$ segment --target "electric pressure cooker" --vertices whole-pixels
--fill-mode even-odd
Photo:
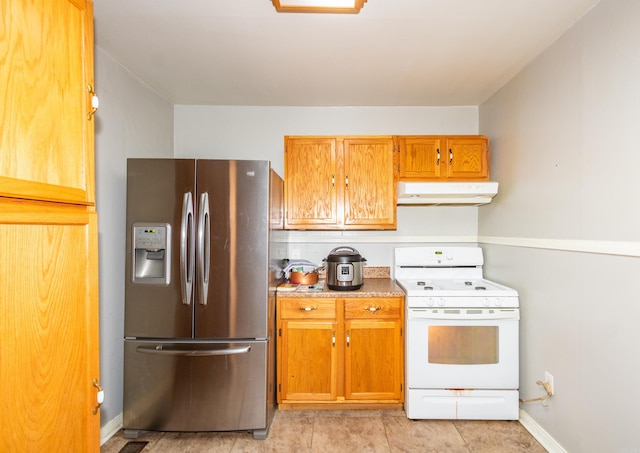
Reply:
[[[363,281],[363,263],[366,261],[354,247],[342,246],[333,249],[324,260],[326,263],[326,282],[329,289],[336,290],[356,290],[362,287]]]

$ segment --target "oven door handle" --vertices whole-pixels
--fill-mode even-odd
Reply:
[[[519,309],[408,309],[408,319],[418,319],[451,320],[519,320]]]

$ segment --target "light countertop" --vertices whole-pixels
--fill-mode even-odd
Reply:
[[[320,291],[307,291],[303,288],[299,288],[294,291],[278,291],[278,296],[283,297],[321,297],[326,298],[391,297],[404,297],[404,293],[400,287],[389,276],[389,268],[364,267],[363,271],[364,273],[363,284],[361,288],[357,290],[332,290],[327,287],[325,280],[319,280],[324,283],[324,288]]]

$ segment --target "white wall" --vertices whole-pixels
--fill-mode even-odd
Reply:
[[[480,132],[492,138],[492,175],[500,182],[501,196],[479,213],[479,233],[485,249],[487,275],[517,288],[521,295],[521,398],[542,396],[542,389],[534,383],[548,371],[554,375],[556,393],[546,408],[537,403],[523,405],[528,414],[569,452],[640,451],[640,434],[637,429],[640,418],[640,361],[635,350],[640,343],[640,306],[635,285],[640,275],[640,179],[637,175],[640,162],[636,136],[640,117],[640,3],[636,0],[603,0],[549,49],[480,107]]]
[[[271,160],[274,169],[283,177],[284,135],[364,135],[423,134],[478,134],[478,107],[253,107],[231,106],[196,106],[178,105],[175,109],[175,157],[255,159]],[[319,264],[334,246],[347,244],[357,248],[371,266],[391,266],[393,262],[393,248],[426,241],[441,242],[476,240],[477,232],[477,214],[479,207],[399,207],[398,212],[398,231],[358,232],[295,232],[281,235],[286,256],[291,257],[292,248],[300,251],[302,257]]]
[[[95,63],[95,86],[100,99],[100,108],[95,116],[96,181],[97,208],[99,217],[100,338],[101,383],[105,391],[105,401],[101,410],[101,427],[122,413],[123,381],[124,284],[125,232],[126,157],[173,157],[173,107],[99,48],[96,48]]]

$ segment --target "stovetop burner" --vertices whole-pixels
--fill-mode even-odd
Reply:
[[[518,307],[518,292],[513,289],[483,278],[482,266],[483,262],[482,250],[478,247],[409,247],[396,249],[395,279],[407,296],[407,305],[451,307],[484,307],[489,306]]]
[[[484,279],[472,281],[467,280],[445,279],[422,280],[402,279],[397,279],[397,282],[407,291],[416,291],[421,293],[426,291],[436,293],[453,292],[457,295],[469,294],[473,295],[479,291],[488,292],[504,291],[509,289],[496,283]]]

